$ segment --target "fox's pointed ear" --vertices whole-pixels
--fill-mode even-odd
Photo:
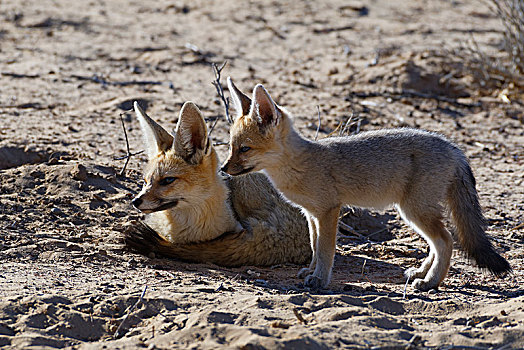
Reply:
[[[248,115],[251,105],[251,99],[237,88],[230,77],[227,78],[228,89],[230,93],[235,110],[236,114],[235,119],[244,115]]]
[[[251,107],[251,116],[256,119],[261,126],[266,127],[278,124],[281,118],[281,112],[272,99],[269,94],[264,87],[260,84],[255,86],[253,93],[253,101]]]
[[[210,151],[210,141],[208,137],[206,124],[200,111],[194,103],[189,101],[185,102],[181,110],[175,134],[175,138],[173,144],[173,148],[177,154],[189,163],[194,164],[199,164],[204,156]]]
[[[142,130],[147,154],[150,159],[157,155],[158,153],[163,152],[169,149],[173,142],[173,137],[164,129],[145,113],[136,101],[134,103],[134,110]]]

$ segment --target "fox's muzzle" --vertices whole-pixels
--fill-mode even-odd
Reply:
[[[162,204],[155,208],[140,208],[140,207],[143,203],[144,202],[142,198],[138,197],[137,197],[132,201],[132,205],[139,210],[145,213],[149,213],[166,210],[174,207],[178,205],[179,200],[175,200],[168,202],[166,202]]]
[[[168,202],[163,204],[156,208],[151,210],[151,212],[161,211],[169,209],[174,207],[178,205],[178,200],[173,200],[175,201]]]
[[[233,176],[242,175],[250,172],[255,168],[254,166],[246,168],[243,168],[239,166],[235,165],[236,166],[231,166],[229,161],[228,161],[222,166],[221,171]]]

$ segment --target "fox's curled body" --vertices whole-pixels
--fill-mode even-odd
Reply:
[[[234,178],[218,171],[218,157],[208,137],[204,120],[196,106],[188,101],[182,109],[174,138],[150,118],[135,103],[135,110],[143,131],[149,160],[144,173],[145,185],[133,202],[136,207],[149,214],[145,222],[135,222],[127,227],[124,233],[127,246],[145,255],[152,253],[167,257],[194,262],[209,262],[224,266],[257,265],[261,266],[288,263],[301,264],[310,259],[311,251],[308,237],[304,233],[307,229],[307,222],[299,209],[289,204],[273,187],[265,175],[255,174],[240,178]]]

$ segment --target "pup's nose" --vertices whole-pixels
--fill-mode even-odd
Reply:
[[[137,208],[142,204],[143,200],[140,198],[136,198],[132,201],[132,205]]]
[[[227,173],[228,164],[227,163],[223,165],[221,169],[222,172],[226,172]]]

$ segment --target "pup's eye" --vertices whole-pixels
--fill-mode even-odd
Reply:
[[[159,181],[159,185],[164,186],[168,185],[172,183],[176,180],[176,177],[166,177],[160,180]]]
[[[241,152],[239,153],[244,153],[250,150],[252,148],[248,146],[242,146],[243,147],[240,147],[239,151]]]

